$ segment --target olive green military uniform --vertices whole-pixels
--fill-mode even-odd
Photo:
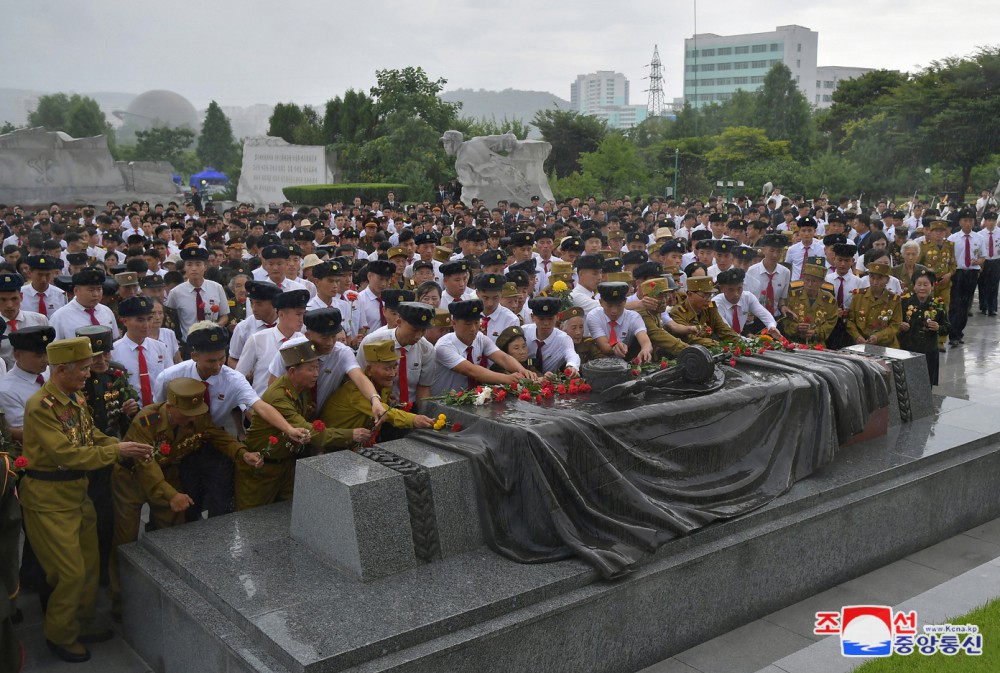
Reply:
[[[120,582],[117,550],[119,546],[138,539],[142,505],[148,503],[150,508],[150,520],[158,529],[170,527],[184,523],[187,515],[171,511],[170,500],[182,489],[178,466],[185,457],[207,445],[214,446],[218,451],[237,462],[246,450],[244,446],[225,431],[213,424],[209,413],[195,417],[193,429],[178,435],[178,428],[171,425],[165,409],[166,403],[157,403],[146,406],[138,413],[125,435],[125,440],[154,446],[156,459],[147,463],[122,458],[113,467],[111,490],[114,513],[113,543],[110,570],[110,591],[114,608],[118,609],[120,601]],[[166,443],[169,447],[167,455],[163,455],[160,449]]]
[[[293,494],[295,462],[297,458],[317,454],[329,446],[345,447],[349,445],[349,435],[331,428],[315,435],[308,445],[300,445],[293,442],[256,413],[247,432],[247,445],[251,451],[260,452],[264,455],[264,465],[256,468],[238,460],[236,468],[236,509],[241,510],[291,499]],[[316,407],[311,390],[299,391],[292,386],[286,374],[274,381],[260,398],[270,404],[294,427],[312,429],[316,414]],[[269,440],[272,436],[279,441],[275,444]]]
[[[366,398],[353,381],[348,380],[329,397],[322,408],[321,417],[328,428],[338,429],[347,440],[339,446],[346,448],[354,444],[352,436],[354,428],[372,427],[373,423],[371,400]],[[387,410],[384,422],[401,429],[412,428],[415,415],[397,408],[393,408],[389,400],[391,389],[379,390],[380,399]]]
[[[824,284],[815,299],[809,299],[803,281],[794,281],[790,286],[787,301],[788,308],[798,317],[796,321],[786,315],[781,321],[782,331],[789,340],[802,343],[824,344],[838,323],[839,309],[831,284]],[[799,326],[803,324],[815,331],[814,337],[806,337],[799,332]]]
[[[721,317],[714,303],[710,304],[709,307],[699,312],[694,310],[687,299],[671,309],[671,317],[680,325],[695,325],[703,329],[710,328],[711,332],[685,336],[681,339],[686,343],[692,345],[714,346],[720,341],[738,341],[739,337]]]
[[[897,336],[902,318],[902,312],[899,297],[887,289],[883,290],[882,295],[877,298],[872,295],[871,288],[861,290],[855,290],[846,324],[848,334],[855,340],[859,338],[867,339],[874,334],[877,338],[876,345],[899,348]]]
[[[82,393],[66,395],[50,380],[28,400],[25,411],[23,451],[30,468],[21,482],[20,492],[25,529],[52,589],[47,608],[44,631],[47,639],[62,647],[74,646],[78,641],[81,623],[94,615],[98,582],[98,552],[95,511],[87,492],[86,471],[113,464],[118,458],[118,439],[105,435],[95,427]]]
[[[920,252],[917,263],[925,266],[933,271],[939,280],[935,285],[933,291],[933,296],[943,302],[946,314],[950,311],[952,278],[945,282],[939,281],[944,274],[954,274],[957,269],[957,262],[955,256],[955,247],[953,241],[945,240],[940,247],[929,241],[920,242]],[[943,335],[938,336],[939,347],[943,345],[947,337]]]

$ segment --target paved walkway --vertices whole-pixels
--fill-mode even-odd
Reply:
[[[998,519],[954,537],[725,634],[645,669],[639,673],[752,673],[819,640],[811,634],[813,613],[819,609],[829,609],[857,602],[896,605],[1000,556],[1000,523]],[[966,344],[942,354],[940,384],[934,392],[1000,408],[1000,318],[989,318],[976,312],[965,331]],[[25,673],[46,673],[71,670],[78,673],[146,673],[151,670],[119,636],[108,642],[90,646],[93,656],[88,663],[71,666],[55,658],[46,648],[41,626],[42,619],[36,595],[25,595],[19,601],[26,618],[17,630],[26,647]],[[103,592],[98,610],[107,613],[109,606]]]

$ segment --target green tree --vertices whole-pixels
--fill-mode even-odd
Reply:
[[[537,112],[531,123],[541,132],[543,139],[551,143],[552,149],[546,161],[545,168],[547,172],[567,176],[580,168],[579,158],[582,153],[595,151],[608,132],[606,121],[594,117],[580,114],[574,111],[548,109]]]
[[[369,90],[375,101],[375,111],[380,121],[384,122],[392,113],[401,113],[408,117],[416,117],[426,122],[439,133],[448,130],[456,120],[462,104],[445,102],[438,97],[448,82],[443,78],[431,81],[421,67],[407,67],[400,70],[376,70],[377,84]]]
[[[788,67],[779,61],[767,73],[764,82],[755,99],[755,126],[763,128],[771,140],[788,140],[792,156],[801,160],[808,156],[812,148],[813,132],[811,111],[808,102],[797,86]]]
[[[42,127],[50,131],[62,131],[73,137],[79,138],[96,136],[107,133],[108,126],[104,115],[96,101],[92,98],[75,94],[68,96],[63,93],[40,96],[38,107],[28,115],[29,127]]]
[[[619,132],[612,132],[607,134],[595,151],[581,154],[579,160],[582,170],[582,174],[592,180],[597,186],[597,191],[606,198],[612,198],[625,194],[635,194],[646,186],[648,175],[645,164],[639,154],[635,145]]]
[[[203,166],[212,166],[223,172],[227,172],[235,166],[237,154],[237,148],[230,121],[214,100],[209,104],[198,140],[196,152]]]
[[[707,153],[709,175],[715,176],[716,180],[729,180],[744,179],[736,173],[739,168],[749,163],[775,159],[790,158],[788,141],[769,141],[763,129],[741,126],[726,129],[716,139],[715,147]]]
[[[136,132],[137,141],[132,151],[131,160],[148,161],[169,161],[176,169],[181,170],[181,166],[190,162],[182,155],[190,149],[195,139],[195,135],[193,131],[187,128],[172,129],[165,127],[158,127],[146,130]]]

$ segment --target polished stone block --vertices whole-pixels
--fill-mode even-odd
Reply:
[[[291,537],[308,546],[330,562],[365,581],[404,570],[422,563],[414,554],[403,476],[398,472],[368,460],[351,451],[341,451],[298,461],[296,466],[295,495],[292,508]]]

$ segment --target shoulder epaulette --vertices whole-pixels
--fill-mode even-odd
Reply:
[[[789,284],[789,288],[792,289],[798,289],[804,287],[805,284],[803,280],[796,280],[798,281],[793,281]]]
[[[42,398],[41,403],[44,408],[48,409],[52,409],[59,401],[51,394],[47,394]]]

